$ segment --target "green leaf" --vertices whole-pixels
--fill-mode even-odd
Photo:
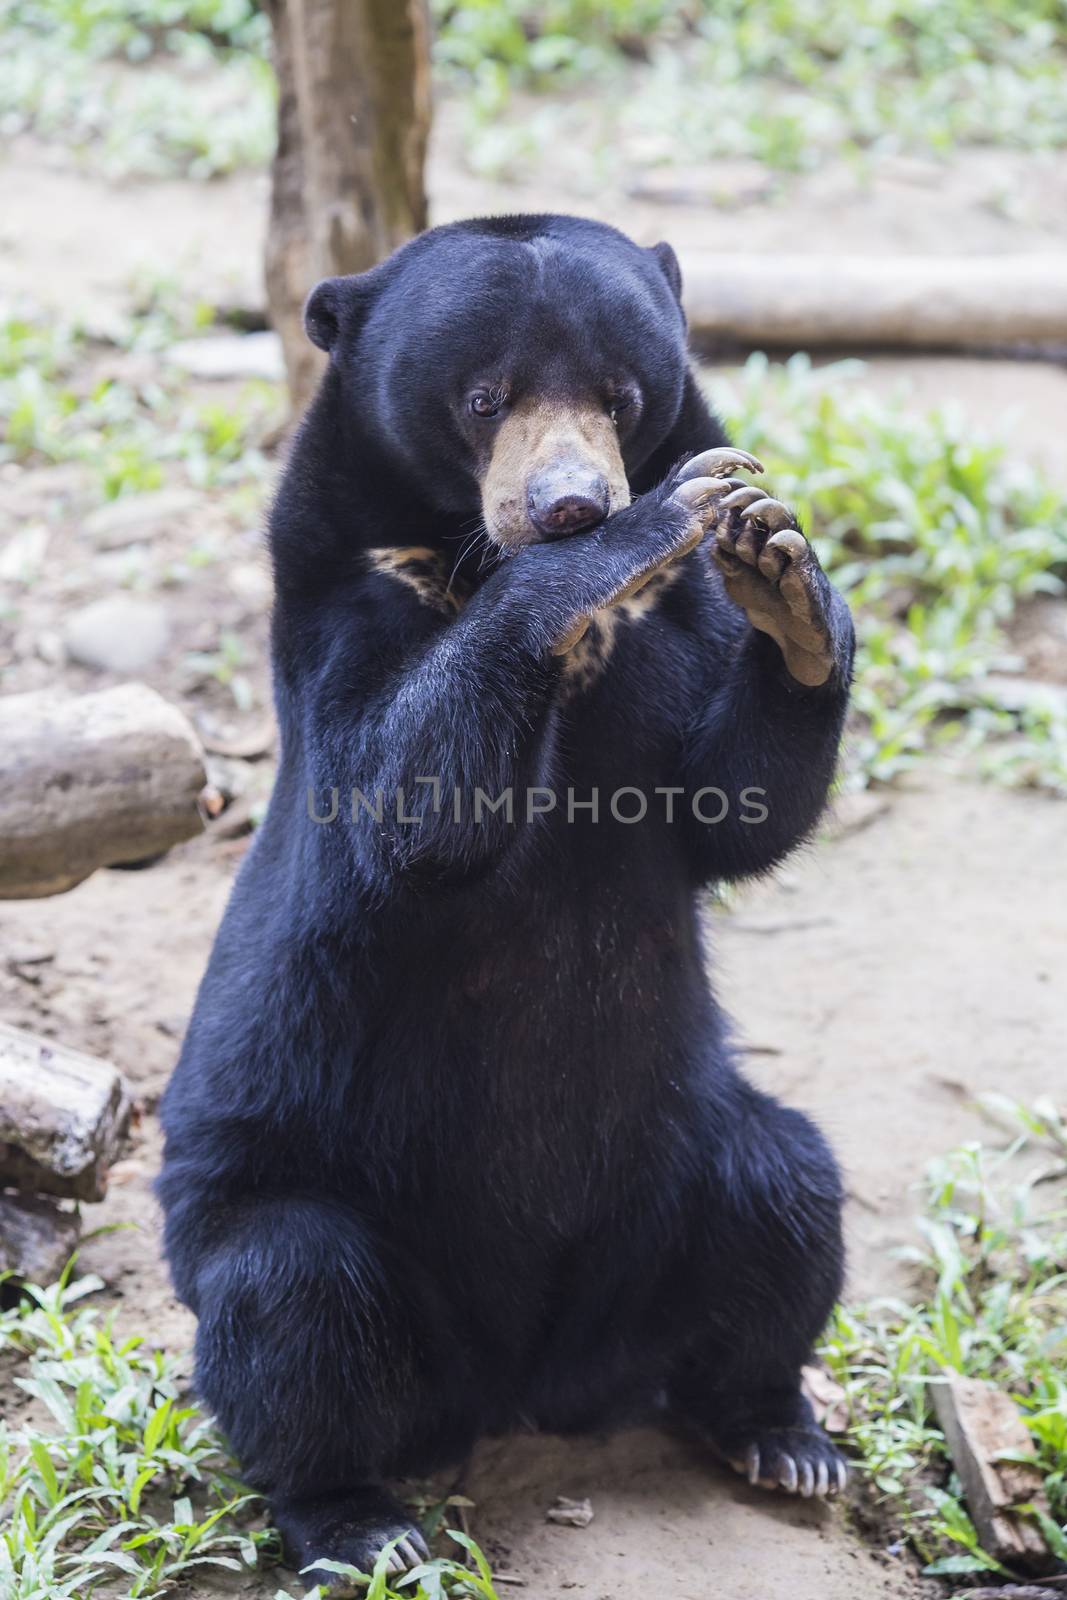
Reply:
[[[1030,1508],[1037,1521],[1043,1536],[1050,1550],[1059,1561],[1067,1562],[1067,1528],[1061,1526],[1042,1509],[1035,1506]]]
[[[146,1454],[153,1454],[165,1434],[173,1405],[173,1401],[168,1399],[155,1409],[149,1419],[144,1432],[144,1450]]]
[[[42,1439],[33,1437],[29,1446],[29,1452],[48,1493],[49,1501],[53,1503],[59,1499],[59,1483],[54,1464]]]
[[[984,1557],[978,1552],[971,1554],[950,1555],[939,1559],[923,1567],[922,1571],[924,1575],[932,1576],[974,1572],[988,1570],[1001,1570],[998,1563],[990,1557]]]

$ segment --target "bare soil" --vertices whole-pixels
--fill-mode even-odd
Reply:
[[[927,1160],[981,1131],[971,1097],[992,1087],[1029,1099],[1060,1086],[1067,1047],[1063,973],[1067,966],[1067,811],[1048,799],[948,782],[932,772],[869,807],[860,827],[847,807],[816,845],[725,913],[708,909],[709,943],[717,984],[736,1017],[754,1081],[815,1113],[835,1143],[848,1175],[852,1294],[883,1293],[901,1282],[890,1249],[910,1239],[918,1183]],[[470,1523],[498,1566],[541,1600],[706,1600],[857,1600],[928,1592],[906,1558],[869,1545],[856,1533],[850,1511],[766,1498],[673,1439],[643,1431],[587,1442],[524,1438],[485,1445],[463,1486],[477,1503]],[[87,1226],[120,1220],[132,1226],[88,1242],[82,1264],[103,1276],[125,1319],[171,1350],[188,1350],[193,1323],[172,1296],[161,1264],[151,1181],[159,1156],[154,1107],[169,1072],[244,841],[204,836],[144,871],[104,871],[62,898],[0,905],[0,1017],[115,1060],[138,1094],[142,1118],[104,1206],[87,1209]],[[0,665],[4,693],[59,682],[79,691],[111,680],[65,659],[61,630],[71,608],[125,587],[163,602],[170,641],[143,677],[186,708],[209,739],[246,737],[270,714],[265,631],[269,595],[256,512],[206,491],[196,511],[117,551],[94,548],[83,526],[95,500],[84,468],[0,468],[0,544],[37,520],[48,528],[48,545],[33,581],[9,586],[0,622]],[[536,184],[504,185],[477,180],[451,163],[450,109],[438,128],[431,178],[437,219],[483,210],[565,207],[616,220],[642,239],[719,249],[1065,249],[1067,164],[980,151],[947,163],[888,163],[863,179],[845,167],[790,181],[753,200],[750,172],[689,172],[672,202],[600,188],[547,162]],[[176,182],[111,186],[24,139],[1,169],[0,298],[44,304],[104,327],[128,302],[132,271],[164,268],[194,293],[230,303],[261,305],[260,245],[268,189],[261,175],[205,186]],[[905,378],[922,405],[952,397],[1024,453],[1060,475],[1067,373],[1021,362],[879,361],[871,380],[891,387]],[[1063,601],[1029,614],[1025,648],[1067,682]],[[251,697],[239,712],[228,687],[202,665],[224,631],[238,639]],[[582,1530],[545,1523],[555,1495],[590,1496],[595,1520]],[[270,758],[230,763],[221,776],[237,792],[260,793],[269,785]],[[202,1578],[191,1595],[275,1593],[270,1574],[238,1581]]]

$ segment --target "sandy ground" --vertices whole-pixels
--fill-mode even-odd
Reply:
[[[885,807],[862,829],[834,829],[769,883],[747,891],[731,914],[709,913],[709,941],[720,990],[737,1018],[754,1080],[816,1114],[836,1145],[848,1175],[852,1294],[882,1293],[900,1280],[890,1249],[909,1240],[924,1163],[981,1130],[969,1099],[987,1087],[1029,1098],[1051,1089],[1066,1057],[1067,810],[1046,799],[948,783],[931,775],[885,797]],[[907,1561],[871,1547],[852,1529],[849,1510],[772,1501],[655,1432],[602,1441],[514,1440],[485,1446],[465,1487],[476,1501],[471,1526],[502,1570],[519,1575],[538,1600],[706,1600],[863,1600],[924,1592]],[[63,898],[0,906],[0,1017],[113,1059],[132,1083],[143,1113],[132,1150],[116,1171],[109,1200],[86,1219],[134,1224],[87,1244],[83,1264],[102,1273],[125,1318],[171,1350],[188,1349],[192,1322],[173,1299],[160,1264],[150,1183],[159,1150],[153,1107],[168,1073],[243,843],[201,838],[144,872],[104,871]],[[1067,246],[1067,164],[984,152],[941,163],[890,162],[863,177],[845,168],[800,178],[758,203],[747,197],[751,172],[685,174],[672,201],[583,185],[547,162],[537,183],[506,186],[475,179],[450,164],[448,112],[439,127],[431,175],[435,219],[484,210],[566,207],[620,222],[646,243],[665,235],[681,247],[765,249],[1048,250]],[[43,574],[0,627],[5,691],[57,681],[79,690],[110,680],[64,665],[55,643],[68,609],[122,585],[165,596],[174,639],[147,677],[210,729],[238,720],[219,685],[189,670],[188,652],[210,648],[222,624],[241,639],[255,699],[244,722],[264,716],[266,591],[256,521],[205,501],[204,518],[130,550],[91,555],[80,529],[89,504],[78,472],[31,469],[0,479],[0,540],[46,510],[52,538]],[[267,188],[255,174],[208,186],[168,183],[112,187],[80,172],[58,154],[22,140],[0,171],[0,299],[35,302],[104,326],[126,304],[133,274],[162,271],[208,298],[261,305],[259,255]],[[919,405],[955,397],[973,417],[1067,480],[1062,448],[1067,374],[1056,368],[1009,362],[880,360],[870,374],[880,388],[909,384]],[[543,1514],[557,1494],[591,1497],[596,1519],[584,1531],[547,1525]],[[173,582],[174,559],[196,540],[218,558],[186,583]],[[277,1588],[271,1574],[235,1585],[262,1600]],[[233,1592],[234,1582],[202,1580],[196,1596]]]

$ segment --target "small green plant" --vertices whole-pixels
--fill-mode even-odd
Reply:
[[[906,1253],[917,1273],[921,1294],[917,1302],[879,1301],[866,1307],[838,1309],[820,1354],[845,1391],[849,1414],[848,1434],[873,1489],[934,1576],[1006,1570],[980,1545],[931,1405],[931,1387],[948,1371],[991,1382],[1014,1397],[1032,1437],[1051,1512],[1036,1514],[1049,1549],[1067,1563],[1067,1128],[1055,1108],[1043,1102],[1029,1109],[1000,1096],[990,1096],[985,1108],[1014,1126],[1015,1136],[1003,1150],[969,1143],[930,1168],[920,1229],[924,1244]],[[1041,1164],[1019,1177],[1020,1160],[1037,1155]]]
[[[488,1562],[476,1542],[465,1533],[448,1529],[448,1537],[467,1551],[467,1564],[447,1558],[437,1558],[421,1564],[400,1577],[389,1577],[388,1569],[389,1558],[396,1544],[395,1540],[384,1546],[372,1574],[366,1574],[347,1564],[331,1560],[318,1561],[317,1566],[345,1580],[347,1585],[365,1592],[366,1600],[443,1600],[448,1595],[464,1600],[500,1600]],[[274,1600],[295,1600],[288,1592],[279,1590]],[[317,1585],[312,1596],[321,1596],[322,1590]]]
[[[94,1276],[72,1281],[69,1270],[57,1284],[45,1289],[26,1286],[15,1308],[0,1314],[0,1351],[23,1358],[28,1371],[13,1380],[34,1402],[35,1420],[18,1429],[0,1424],[0,1503],[6,1511],[0,1533],[0,1594],[7,1600],[88,1595],[101,1581],[120,1577],[130,1598],[162,1594],[180,1574],[202,1564],[240,1569],[256,1565],[263,1535],[239,1524],[252,1499],[226,1476],[227,1460],[209,1422],[181,1399],[184,1378],[174,1359],[146,1347],[143,1338],[119,1335],[114,1318],[82,1303],[104,1285]]]
[[[48,1288],[24,1286],[14,1307],[0,1314],[0,1359],[17,1363],[14,1383],[33,1401],[32,1419],[17,1428],[0,1422],[0,1600],[82,1600],[100,1586],[120,1584],[126,1600],[148,1600],[171,1590],[177,1580],[202,1567],[243,1571],[278,1560],[279,1542],[273,1530],[252,1525],[262,1503],[235,1483],[223,1444],[209,1420],[183,1398],[187,1378],[180,1361],[117,1329],[115,1314],[85,1303],[105,1287],[98,1277],[73,1278],[70,1265],[58,1283]],[[365,1580],[368,1600],[440,1600],[447,1595],[498,1600],[486,1558],[467,1534],[449,1533],[471,1564],[445,1558],[429,1561],[398,1580],[387,1579],[388,1549]],[[335,1569],[355,1581],[354,1569]]]

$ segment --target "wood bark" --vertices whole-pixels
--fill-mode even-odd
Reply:
[[[891,347],[993,351],[1017,348],[1053,351],[1067,349],[1067,277],[1060,257],[1046,255],[980,257],[908,257],[697,254],[682,257],[683,297],[695,344],[798,349]]]
[[[429,26],[424,0],[269,0],[279,92],[278,144],[273,169],[271,216],[267,248],[267,288],[271,322],[281,336],[294,411],[300,412],[310,397],[323,359],[304,339],[301,310],[308,291],[321,277],[366,271],[427,224],[423,172],[430,120]]]
[[[104,1198],[108,1170],[117,1154],[129,1122],[131,1106],[121,1078],[112,1064],[60,1046],[49,1040],[0,1024],[0,1186],[91,1201]]]
[[[131,684],[84,696],[70,697],[47,691],[0,698],[0,898],[29,898],[66,891],[101,866],[147,860],[202,830],[197,800],[206,778],[197,737],[182,713],[145,685]]]
[[[930,1388],[934,1407],[964,1491],[967,1507],[983,1548],[1007,1566],[1033,1572],[1047,1571],[1052,1558],[1038,1528],[1018,1512],[1020,1505],[1031,1503],[1049,1511],[1031,1437],[1010,1397],[987,1383],[953,1374]],[[1025,1459],[1001,1460],[1004,1455]]]
[[[46,1286],[57,1280],[77,1246],[80,1234],[80,1218],[76,1213],[64,1210],[54,1203],[37,1197],[0,1195],[0,1272],[9,1272],[26,1281]]]

